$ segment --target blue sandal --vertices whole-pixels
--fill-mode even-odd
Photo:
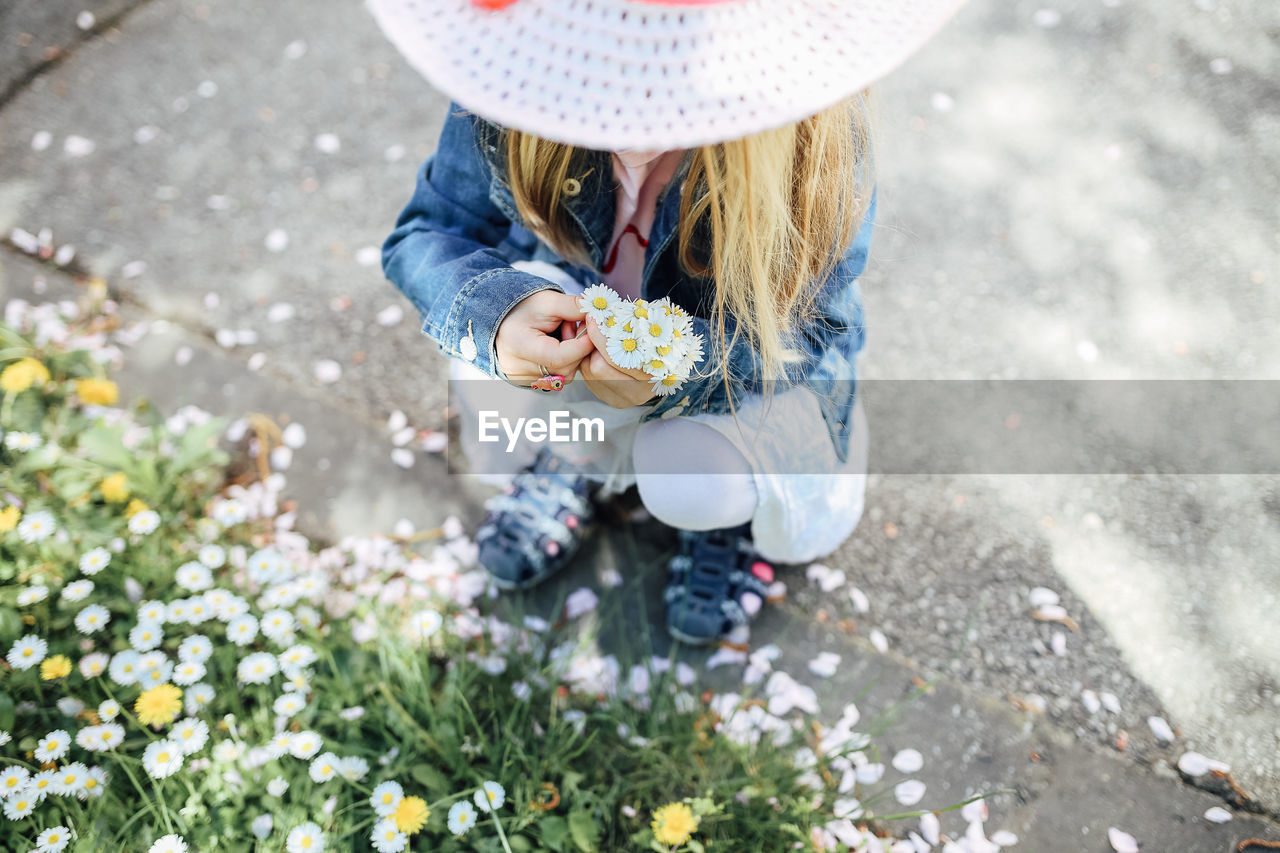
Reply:
[[[667,630],[675,640],[694,645],[704,645],[726,638],[737,628],[746,625],[767,599],[769,585],[774,581],[774,567],[753,551],[748,524],[739,527],[708,531],[680,531],[680,553],[671,559],[664,596],[667,607]],[[748,596],[755,596],[758,600],[753,602]]]
[[[571,561],[589,528],[595,513],[590,499],[591,483],[567,462],[545,449],[540,451],[533,464],[516,474],[506,492],[486,502],[487,517],[476,533],[479,562],[487,571],[494,585],[503,590],[523,590],[535,586],[558,572]]]

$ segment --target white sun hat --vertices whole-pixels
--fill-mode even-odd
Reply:
[[[856,93],[894,69],[936,32],[965,0],[365,0],[386,35],[417,71],[451,100],[493,122],[556,141],[599,150],[684,148],[738,138],[803,119]]]

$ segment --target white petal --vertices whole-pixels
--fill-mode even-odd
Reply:
[[[1224,823],[1233,819],[1233,815],[1228,811],[1221,807],[1215,806],[1208,809],[1204,814],[1205,819],[1213,823],[1218,824]]]
[[[407,424],[407,416],[401,411],[397,410],[392,412],[388,419],[388,429],[393,432],[403,429]]]
[[[1175,735],[1170,725],[1164,718],[1157,716],[1150,716],[1147,720],[1149,727],[1157,739],[1164,743],[1170,743],[1175,739]]]
[[[988,816],[988,810],[985,800],[975,800],[962,807],[961,812],[961,816],[967,823],[982,822],[986,820]]]
[[[295,422],[285,427],[282,433],[282,440],[284,444],[293,449],[299,449],[305,445],[307,437],[305,429],[302,424]]]
[[[841,656],[837,654],[823,651],[816,658],[808,662],[808,668],[814,674],[823,677],[831,677],[835,675],[841,661]]]
[[[274,303],[268,310],[267,315],[269,322],[276,323],[286,321],[294,317],[296,313],[294,306],[288,303]]]
[[[340,150],[341,144],[339,137],[332,133],[323,133],[316,136],[315,141],[315,145],[316,149],[323,153],[330,154],[336,153]]]
[[[95,150],[96,145],[92,140],[76,135],[69,135],[64,141],[64,153],[69,156],[76,157],[86,156]]]
[[[431,453],[441,453],[448,447],[448,434],[444,432],[436,432],[432,431],[424,435],[420,443],[421,448],[426,452]]]
[[[315,379],[320,382],[326,384],[332,384],[340,379],[342,372],[341,367],[336,361],[329,359],[324,359],[316,362],[313,369]]]
[[[936,814],[930,812],[921,816],[920,821],[921,834],[930,844],[935,845],[939,843],[940,839],[940,820]]]
[[[707,669],[712,669],[721,665],[734,665],[746,663],[747,659],[747,655],[745,652],[726,646],[717,649],[707,660],[705,665]]]
[[[1067,610],[1059,605],[1048,604],[1039,606],[1034,613],[1036,617],[1043,620],[1055,620],[1068,618]]]
[[[1184,773],[1191,776],[1199,776],[1212,771],[1218,771],[1224,773],[1231,771],[1229,765],[1223,762],[1214,760],[1194,751],[1188,751],[1181,756],[1178,762],[1178,768]]]
[[[42,130],[35,133],[32,139],[31,144],[32,149],[37,152],[46,150],[52,142],[52,134],[48,131]]]
[[[401,447],[407,445],[416,436],[416,430],[411,427],[406,427],[394,433],[392,437],[392,443],[396,446]]]
[[[869,612],[870,606],[869,600],[865,593],[860,589],[852,586],[849,590],[849,596],[854,608],[855,612],[862,614]]]
[[[1060,603],[1060,596],[1054,591],[1045,587],[1035,587],[1030,592],[1028,598],[1030,604],[1034,607],[1039,607],[1047,605],[1055,605]]]
[[[355,256],[356,263],[362,266],[374,266],[379,263],[381,256],[381,249],[377,246],[372,245],[362,247],[356,251]]]
[[[878,629],[874,629],[869,633],[869,638],[874,647],[881,653],[887,652],[888,648],[888,644],[887,637]]]
[[[1103,691],[1099,695],[1100,701],[1103,707],[1108,711],[1114,713],[1120,713],[1121,707],[1118,698],[1112,693]]]
[[[1010,847],[1018,844],[1018,838],[1016,834],[1006,830],[1000,830],[993,834],[990,839],[994,843],[1001,847]]]
[[[909,806],[917,804],[923,797],[926,790],[926,784],[920,781],[915,779],[902,782],[895,786],[894,790],[895,798],[903,805]]]
[[[1101,709],[1101,702],[1096,692],[1090,689],[1086,689],[1081,691],[1081,699],[1084,706],[1091,714],[1096,713]]]
[[[396,325],[402,321],[404,316],[404,312],[401,306],[393,304],[379,312],[376,319],[381,326],[388,327]]]
[[[289,239],[287,232],[279,227],[270,231],[266,236],[264,240],[265,247],[270,251],[274,253],[278,253],[283,251],[288,247]]]
[[[918,772],[923,766],[924,762],[922,754],[918,750],[912,749],[903,749],[894,756],[891,762],[893,767],[904,774],[912,774]]]
[[[405,469],[411,468],[414,464],[415,458],[414,452],[406,448],[394,448],[391,452],[391,460],[398,466]]]
[[[1051,648],[1056,656],[1064,656],[1067,650],[1066,641],[1066,637],[1064,633],[1058,631],[1053,634],[1051,641]]]
[[[1113,850],[1117,853],[1138,853],[1139,848],[1135,838],[1131,835],[1116,828],[1112,827],[1108,829],[1108,837]]]

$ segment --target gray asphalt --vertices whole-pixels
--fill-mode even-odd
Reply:
[[[252,4],[149,0],[84,42],[73,21],[83,8],[45,3],[30,43],[69,43],[68,55],[35,75],[18,53],[0,54],[16,92],[0,108],[0,231],[52,229],[54,245],[75,245],[73,266],[105,278],[139,316],[169,321],[129,361],[140,388],[162,401],[194,401],[230,414],[245,406],[304,421],[313,438],[290,474],[301,494],[315,495],[308,527],[332,535],[386,529],[402,516],[428,528],[453,511],[474,522],[480,493],[447,478],[438,458],[420,452],[409,472],[392,465],[385,418],[400,409],[417,428],[444,427],[444,364],[370,257],[412,189],[414,168],[432,151],[445,103],[400,60],[359,7],[282,2],[267,16]],[[1279,378],[1280,258],[1279,8],[1265,3],[1144,3],[970,4],[939,37],[879,87],[879,229],[863,285],[869,325],[866,378]],[[790,571],[791,599],[754,631],[756,643],[782,632],[799,665],[829,641],[849,648],[828,695],[857,694],[879,672],[878,702],[900,697],[912,678],[939,679],[935,695],[917,700],[923,718],[899,743],[938,751],[929,765],[944,791],[1010,784],[1019,794],[992,808],[1033,850],[1104,850],[1107,825],[1126,826],[1152,849],[1218,850],[1247,833],[1244,819],[1209,830],[1200,816],[1216,796],[1193,789],[1170,768],[1188,748],[1224,760],[1263,811],[1280,812],[1280,478],[1273,476],[878,476],[869,483],[867,515],[850,541],[824,563],[846,574],[847,587],[828,595]],[[1079,631],[1032,619],[1027,594],[1038,585],[1056,590]],[[0,253],[8,295],[28,289],[34,270],[12,245]],[[1159,713],[1180,732],[1174,745],[1158,745],[1144,721]],[[182,385],[172,383],[171,351],[185,345],[194,351]],[[1121,710],[1089,712],[1080,691],[1113,693]],[[251,346],[219,347],[216,332],[245,329],[257,334]],[[323,386],[313,377],[317,360],[337,360],[343,378]],[[93,152],[73,157],[64,147],[70,135],[93,140]],[[406,311],[401,323],[381,325],[378,314],[394,305]],[[867,594],[870,612],[855,612],[849,585]],[[265,245],[274,228],[288,233],[282,252]],[[290,304],[292,317],[272,323],[269,307]],[[867,644],[873,628],[886,636],[887,654]],[[338,136],[336,153],[317,148],[319,134]],[[661,534],[643,525],[633,535],[660,544]],[[1053,633],[1065,634],[1065,655],[1052,653]],[[50,134],[46,150],[31,147],[40,130]],[[829,627],[852,619],[852,635]]]

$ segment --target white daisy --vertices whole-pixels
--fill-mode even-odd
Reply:
[[[12,431],[5,435],[5,445],[8,449],[20,452],[24,452],[37,449],[43,444],[42,439],[40,435],[32,433],[27,433]]]
[[[10,742],[12,737],[9,731],[0,730],[0,747]]]
[[[653,311],[647,319],[634,321],[632,325],[647,353],[653,353],[660,347],[670,347],[674,344],[673,325],[671,317],[659,311]]]
[[[16,641],[6,656],[6,660],[14,669],[25,670],[41,662],[47,653],[47,642],[34,634],[28,634]]]
[[[26,787],[31,775],[28,769],[20,766],[14,765],[5,768],[0,774],[0,797],[7,797],[20,792]]]
[[[140,674],[139,662],[140,654],[135,650],[127,650],[118,653],[112,658],[109,668],[110,678],[118,684],[124,686],[135,684]]]
[[[148,774],[157,779],[166,778],[181,769],[184,755],[181,745],[171,739],[160,739],[149,744],[143,754],[142,762]]]
[[[31,814],[34,810],[40,799],[28,789],[20,792],[4,800],[4,813],[7,818],[14,821],[19,820]]]
[[[38,800],[43,800],[48,794],[52,793],[53,788],[54,774],[54,770],[46,770],[35,774],[29,782],[27,792]]]
[[[92,604],[82,609],[76,616],[74,622],[78,631],[83,634],[91,634],[96,633],[106,627],[110,620],[110,612],[100,604]]]
[[[364,707],[359,705],[345,708],[338,712],[340,717],[345,720],[352,721],[360,719],[364,716],[365,712]]]
[[[186,688],[184,698],[184,709],[189,714],[196,714],[212,702],[216,695],[214,688],[206,683],[198,683]]]
[[[652,377],[657,378],[661,378],[674,373],[678,362],[669,357],[663,357],[655,353],[646,355],[644,362],[641,364],[641,368]]]
[[[241,660],[237,666],[237,679],[240,683],[249,684],[266,684],[278,671],[278,665],[274,656],[266,652],[258,652],[247,656]]]
[[[72,742],[71,734],[64,730],[54,730],[39,740],[34,751],[35,758],[42,763],[54,761],[66,754]]]
[[[623,331],[611,330],[608,335],[606,348],[608,357],[618,366],[629,369],[636,369],[643,363],[645,355],[641,341],[636,334]]]
[[[651,386],[653,393],[659,396],[668,396],[674,394],[679,390],[681,383],[681,378],[676,374],[670,373],[663,376],[656,376],[652,379]]]
[[[394,820],[385,819],[377,822],[372,829],[370,840],[375,849],[381,853],[399,853],[404,850],[408,842],[408,836],[399,831]]]
[[[247,519],[247,512],[244,506],[238,501],[234,499],[224,499],[213,506],[210,513],[212,519],[224,527],[229,527],[241,523]]]
[[[213,610],[201,595],[195,595],[188,599],[187,623],[191,625],[199,625],[204,623],[214,616]]]
[[[485,781],[481,789],[475,792],[474,799],[477,806],[481,811],[487,813],[501,808],[505,802],[505,790],[502,785],[495,781]]]
[[[153,510],[143,510],[134,514],[128,521],[128,528],[131,533],[142,535],[149,534],[156,530],[160,523],[160,517],[158,513]]]
[[[89,767],[84,786],[78,794],[80,799],[86,799],[101,797],[105,792],[108,779],[107,772],[102,767]]]
[[[215,613],[217,617],[225,622],[229,622],[249,612],[250,608],[249,602],[239,595],[229,595],[215,607]]]
[[[212,585],[212,574],[209,568],[201,562],[192,561],[184,564],[175,571],[175,582],[184,589],[195,592],[207,589]]]
[[[124,739],[125,731],[121,725],[109,721],[100,725],[87,727],[79,731],[76,736],[76,744],[88,751],[97,752],[111,750],[120,745]]]
[[[211,655],[214,648],[209,638],[201,634],[195,634],[186,638],[181,642],[177,653],[180,661],[206,662]]]
[[[286,848],[289,853],[321,853],[325,848],[325,842],[321,827],[314,823],[307,822],[291,830],[286,838]]]
[[[92,593],[94,586],[93,580],[81,579],[68,584],[63,588],[61,596],[64,600],[72,602],[77,602],[82,600]]]
[[[605,284],[596,284],[587,288],[579,295],[578,304],[587,316],[594,319],[598,324],[603,325],[607,317],[622,309],[625,303],[621,296]]]
[[[60,712],[69,717],[76,717],[84,710],[85,706],[84,702],[77,698],[73,697],[63,697],[57,700],[56,706]]]
[[[265,839],[271,834],[274,824],[273,815],[264,813],[256,817],[251,824],[251,830],[258,839]]]
[[[129,633],[129,645],[141,652],[149,652],[164,641],[164,626],[157,622],[138,622]]]
[[[288,750],[294,757],[302,759],[309,759],[316,755],[323,744],[322,738],[315,731],[305,730],[293,734],[288,743]]]
[[[147,853],[187,853],[188,847],[183,837],[176,834],[168,834],[156,840],[149,849]]]
[[[148,689],[170,681],[173,670],[173,663],[163,656],[163,652],[153,652],[142,656],[139,663],[139,671],[138,684],[141,689]]]
[[[213,756],[215,760],[229,763],[238,760],[243,752],[242,746],[237,742],[230,740],[224,740],[217,743],[213,750]]]
[[[318,656],[313,648],[305,644],[299,644],[290,647],[279,655],[280,663],[283,668],[293,669],[308,666],[318,660]]]
[[[305,699],[297,692],[290,692],[280,696],[273,702],[273,709],[276,714],[283,717],[290,717],[304,709],[306,705]]]
[[[293,615],[286,610],[280,609],[273,609],[264,613],[261,622],[261,629],[264,634],[271,639],[279,642],[293,634],[295,625]]]
[[[148,622],[159,624],[163,624],[168,614],[168,607],[165,602],[157,600],[149,600],[139,604],[137,612],[137,620],[139,624]]]
[[[43,541],[53,534],[57,528],[53,515],[46,511],[37,511],[26,514],[17,526],[17,532],[21,541],[27,544],[32,544]]]
[[[231,619],[228,623],[226,629],[227,639],[238,646],[245,646],[253,642],[258,633],[258,621],[253,615],[243,614]]]
[[[79,568],[83,574],[91,576],[96,575],[109,565],[111,558],[111,553],[105,548],[99,547],[91,550],[82,555],[79,562]]]
[[[175,723],[169,734],[170,738],[176,741],[180,746],[184,754],[191,755],[203,749],[209,739],[209,728],[207,723],[194,717],[187,717]]]
[[[100,703],[97,710],[99,718],[105,722],[109,722],[115,719],[119,715],[121,708],[115,700],[109,699]]]
[[[288,572],[285,559],[276,550],[269,548],[265,548],[254,553],[248,560],[247,569],[250,579],[261,584],[269,584],[282,582],[288,580]]]
[[[370,798],[370,804],[380,817],[389,817],[394,813],[404,795],[402,787],[395,781],[388,780],[375,787]]]
[[[270,795],[276,797],[280,797],[288,790],[289,784],[282,776],[275,776],[267,785],[267,790]]]
[[[216,544],[207,544],[200,549],[198,553],[198,558],[201,563],[210,569],[216,569],[224,565],[226,558],[226,552],[224,548]]]
[[[53,785],[54,793],[63,796],[77,795],[84,786],[88,775],[88,767],[81,762],[73,762],[57,769]]]
[[[312,761],[309,768],[309,775],[314,782],[321,783],[331,780],[338,774],[338,756],[331,752],[325,752]]]
[[[368,763],[364,758],[357,756],[348,756],[339,759],[338,773],[346,780],[355,782],[362,781],[368,775],[369,767]]]
[[[78,665],[82,676],[86,679],[96,678],[105,672],[110,660],[109,655],[99,652],[93,652],[81,658]]]
[[[43,585],[33,585],[20,591],[16,597],[16,603],[20,606],[27,606],[45,600],[48,596],[48,587]]]
[[[187,623],[189,614],[189,609],[188,600],[184,598],[178,598],[169,602],[167,608],[165,621],[170,624],[176,624],[178,625]]]
[[[456,836],[462,836],[474,826],[477,816],[475,809],[469,801],[461,800],[453,804],[449,810],[447,823],[449,831]]]
[[[69,844],[72,839],[70,831],[65,826],[59,825],[47,829],[40,833],[36,840],[38,853],[61,853]]]
[[[178,685],[185,686],[193,684],[203,678],[206,673],[205,665],[199,661],[189,660],[179,662],[174,668],[172,675],[173,682]]]

